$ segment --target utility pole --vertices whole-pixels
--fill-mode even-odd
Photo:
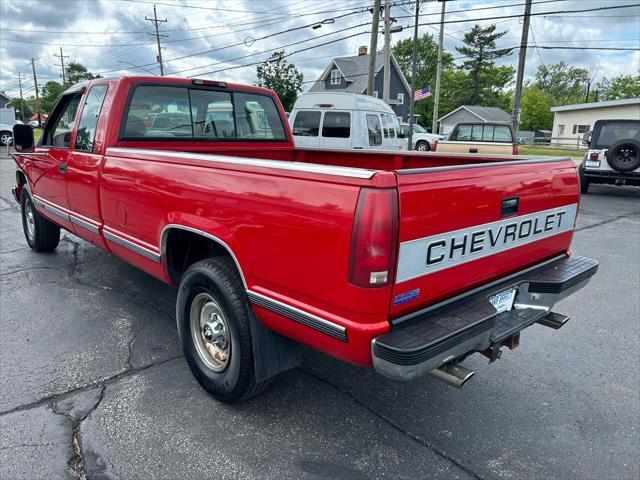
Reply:
[[[439,36],[439,44],[437,62],[436,83],[433,115],[432,124],[432,133],[437,133],[438,125],[438,115],[440,96],[441,77],[442,65],[443,40],[444,34],[444,22],[446,5],[445,0],[437,0],[442,2],[441,11],[440,27]]]
[[[384,63],[383,86],[383,99],[385,103],[389,104],[390,88],[390,17],[390,0],[385,0],[385,15],[384,24],[385,28],[384,47]]]
[[[69,58],[69,56],[67,55],[63,55],[63,51],[61,45],[60,47],[60,54],[55,54],[52,56],[59,58],[60,58],[61,64],[61,73],[62,81],[63,85],[66,85],[66,81],[64,63],[64,58]]]
[[[516,80],[516,84],[514,98],[514,103],[512,115],[512,122],[515,133],[517,132],[520,119],[520,107],[521,101],[523,80],[526,57],[530,20],[530,15],[532,3],[532,0],[526,0],[525,10],[519,55],[518,67]]]
[[[374,95],[375,68],[376,64],[377,41],[379,26],[380,8],[381,0],[374,0],[372,27],[370,45],[369,59],[368,80],[367,95],[372,96]]]
[[[21,120],[24,124],[24,104],[22,88],[21,79],[21,74],[19,71],[18,74],[19,87],[20,107],[20,112]]]
[[[35,63],[33,58],[31,58],[31,60],[33,75],[35,89],[36,105],[36,109],[38,116],[38,125],[41,129],[42,126],[41,113],[39,96],[37,80],[36,72],[35,67]]]
[[[412,55],[412,70],[410,100],[408,143],[408,150],[412,150],[412,142],[413,130],[415,121],[414,117],[415,107],[416,75],[417,53],[418,33],[419,11],[420,0],[416,0],[415,12],[414,35],[414,41]]]
[[[160,41],[160,37],[164,37],[167,35],[161,35],[158,28],[161,23],[167,22],[167,19],[161,20],[157,18],[156,6],[154,3],[154,18],[148,18],[146,15],[144,19],[153,23],[155,27],[155,34],[157,42],[157,46],[158,50],[157,60],[159,64],[161,76],[164,76],[164,73]]]

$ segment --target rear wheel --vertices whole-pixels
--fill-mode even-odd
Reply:
[[[431,149],[430,145],[428,142],[424,141],[418,141],[416,144],[416,150],[419,151],[430,151]]]
[[[60,235],[60,228],[39,214],[36,210],[32,200],[26,188],[23,188],[21,198],[21,211],[24,234],[27,242],[30,248],[38,252],[46,252],[54,250],[59,245]]]
[[[252,312],[247,301],[241,281],[231,262],[227,258],[217,257],[196,262],[187,269],[180,283],[177,301],[177,322],[185,358],[192,373],[201,386],[219,400],[228,403],[238,403],[262,392],[268,385],[270,381],[256,382],[253,348],[250,324]]]
[[[586,177],[585,174],[584,165],[580,165],[578,168],[579,179],[580,183],[580,190],[582,194],[587,194],[589,189],[589,181]]]

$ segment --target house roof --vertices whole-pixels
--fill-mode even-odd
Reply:
[[[439,122],[460,110],[464,109],[482,121],[493,122],[511,122],[511,116],[500,108],[494,107],[473,106],[469,105],[464,105],[438,119]]]
[[[316,82],[312,86],[308,92],[317,92],[326,91],[324,81],[327,77],[334,66],[338,68],[342,75],[347,80],[347,87],[339,90],[346,93],[356,93],[361,94],[366,90],[368,81],[369,54],[346,57],[335,58],[323,72]],[[398,73],[407,91],[410,92],[410,87],[396,61],[393,55],[391,55],[391,62]],[[384,67],[384,55],[376,55],[376,64],[375,68],[376,74]]]
[[[619,100],[613,100],[607,101],[586,103],[576,104],[561,106],[555,106],[550,109],[551,112],[556,112],[576,110],[599,108],[611,107],[636,104],[640,105],[640,97],[634,98]]]
[[[8,96],[4,91],[0,91],[0,96],[4,98],[8,101],[12,100],[10,99],[12,98]]]

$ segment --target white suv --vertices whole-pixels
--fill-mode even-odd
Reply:
[[[589,150],[585,155],[582,163],[578,169],[581,183],[581,193],[587,193],[591,183],[602,183],[620,185],[631,185],[640,186],[640,120],[597,120],[594,126],[589,143]]]
[[[438,141],[442,140],[446,137],[442,135],[428,133],[425,128],[418,124],[414,124],[412,139],[412,150],[423,151],[430,151],[433,149],[433,145]],[[400,124],[402,134],[402,138],[408,138],[409,125],[405,123]],[[403,143],[403,149],[406,148],[406,139]]]

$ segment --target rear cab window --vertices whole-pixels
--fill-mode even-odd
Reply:
[[[495,142],[500,143],[513,143],[513,139],[511,129],[505,125],[483,124],[467,124],[463,125],[459,125],[453,133],[450,140],[455,141]]]
[[[126,140],[185,140],[208,141],[286,141],[286,133],[274,101],[270,96],[258,93],[178,86],[136,85],[130,98],[123,120],[119,138]]]

